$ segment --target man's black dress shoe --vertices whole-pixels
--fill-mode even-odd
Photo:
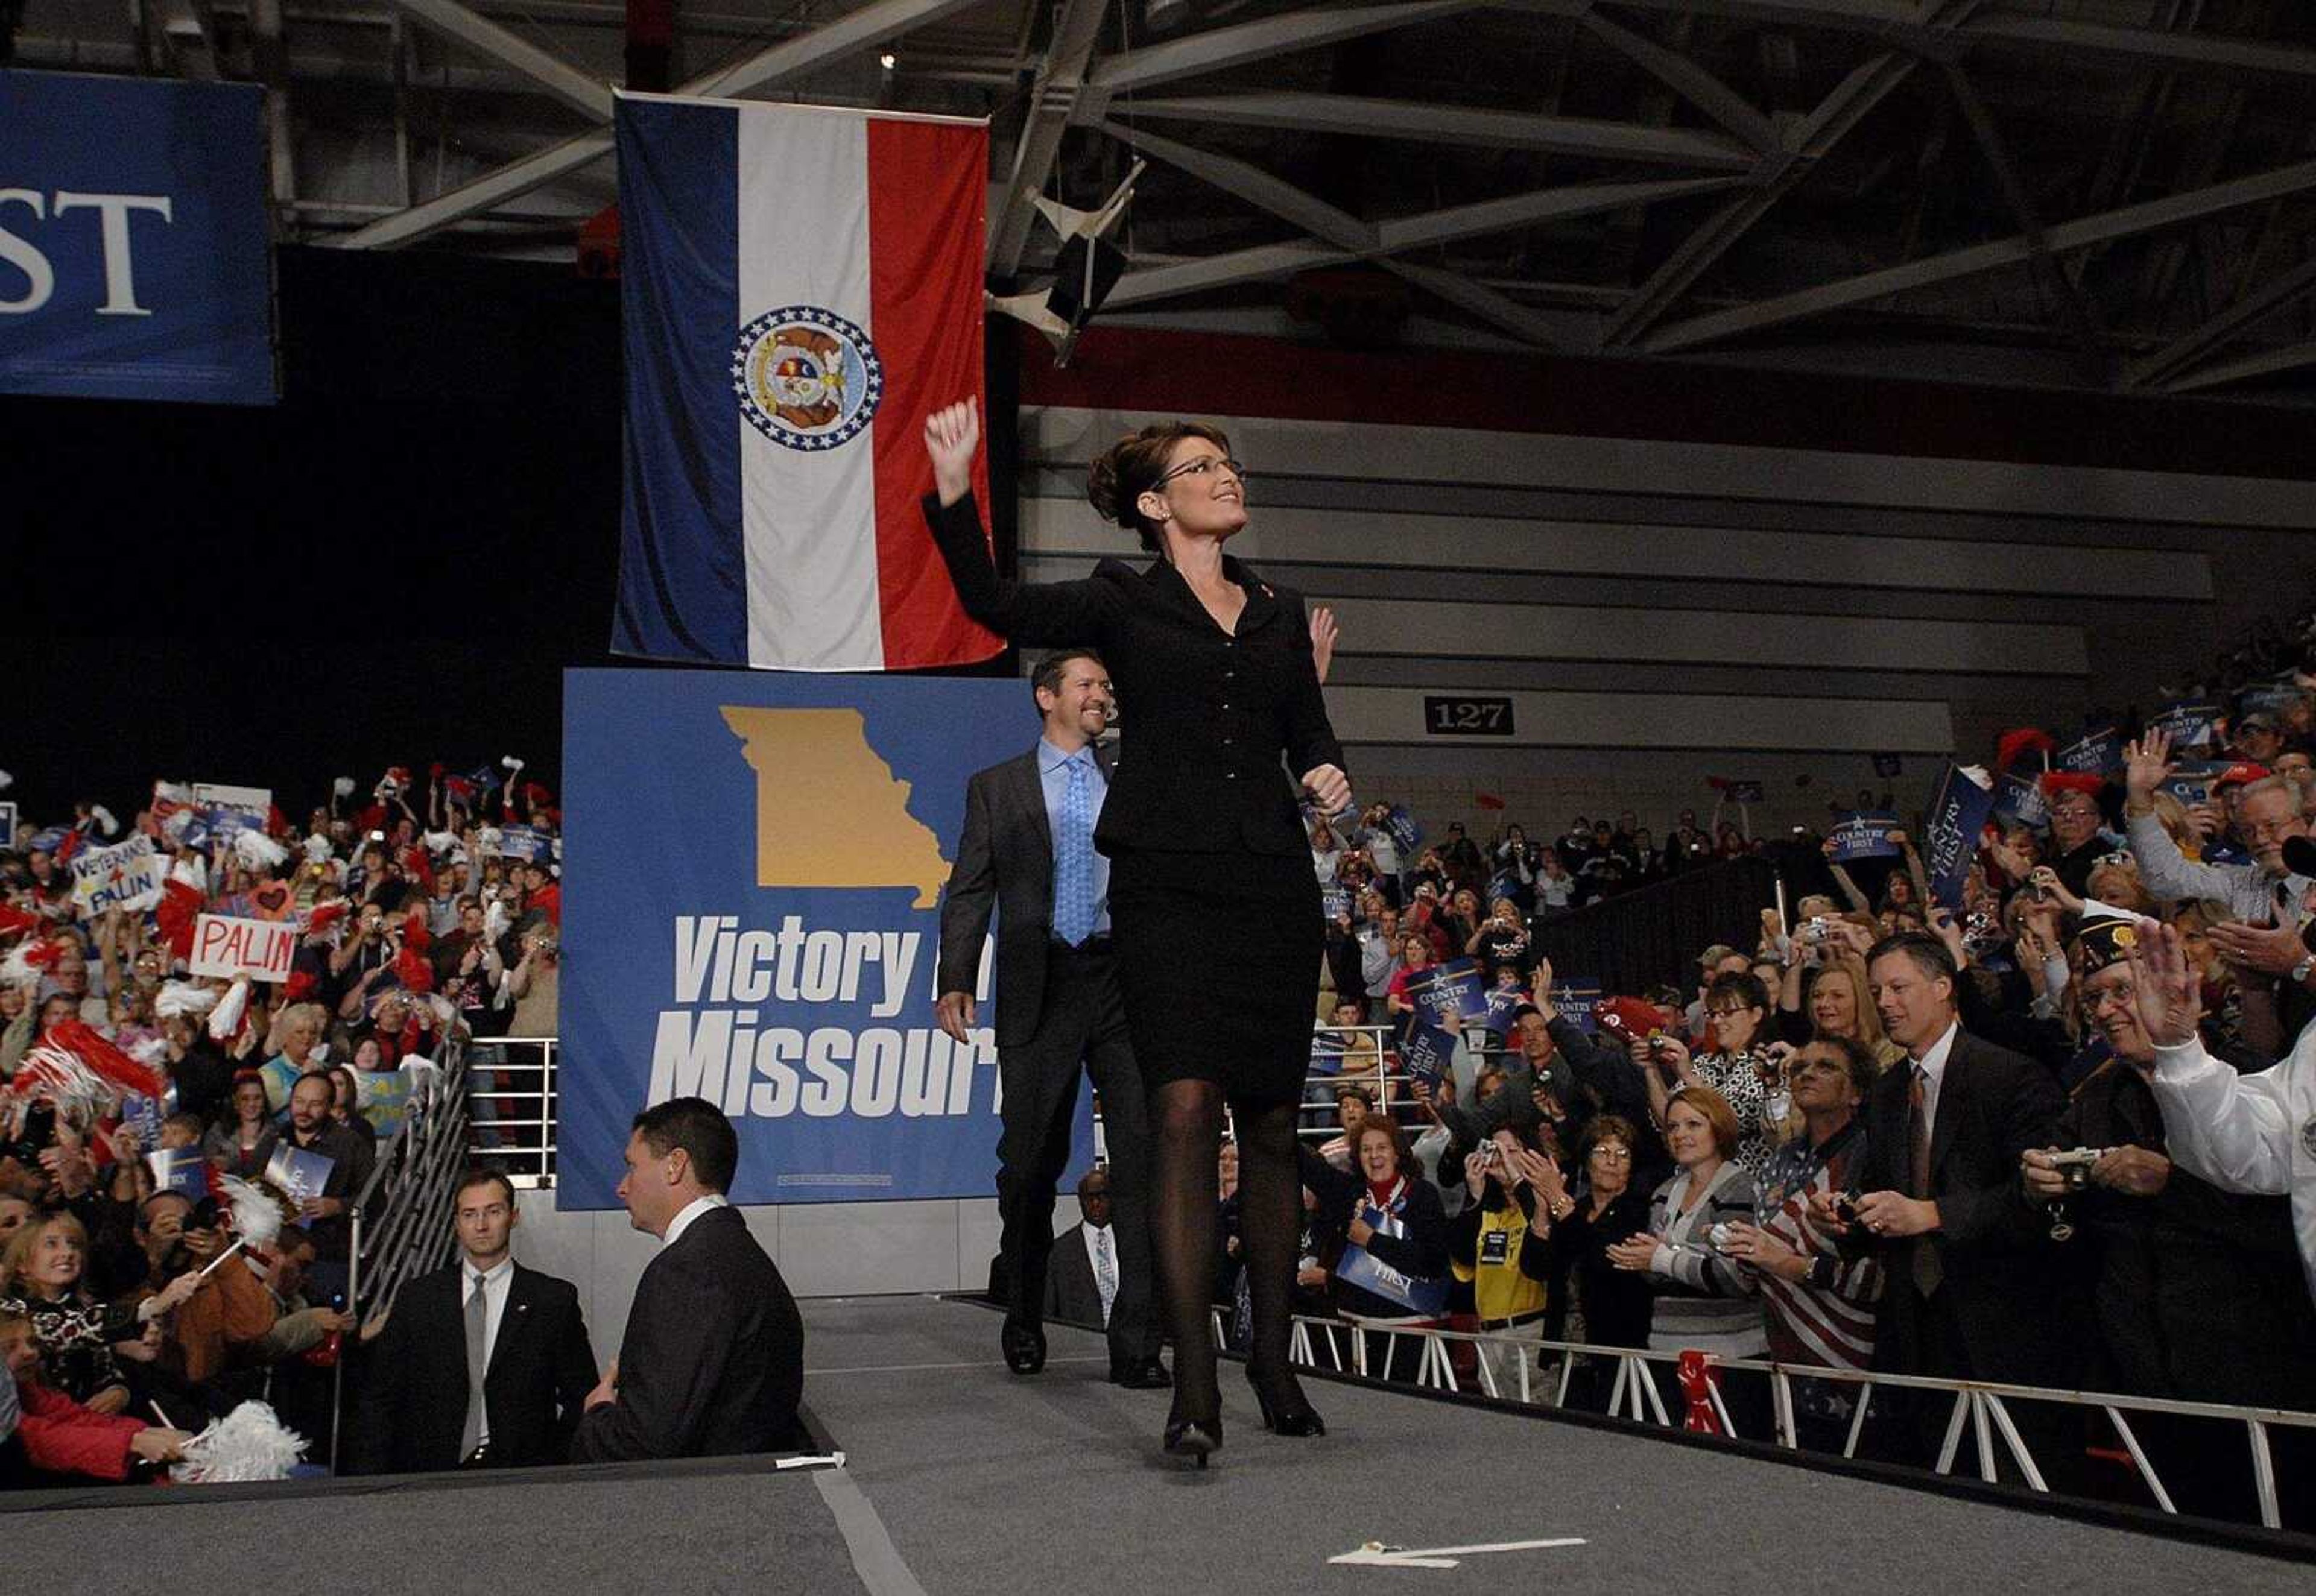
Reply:
[[[1172,1387],[1171,1378],[1160,1358],[1154,1354],[1145,1358],[1132,1359],[1111,1359],[1109,1379],[1112,1384],[1129,1389],[1164,1389]]]
[[[1001,1330],[1001,1346],[1007,1367],[1017,1374],[1033,1374],[1040,1371],[1046,1364],[1047,1347],[1041,1326],[1008,1316]]]

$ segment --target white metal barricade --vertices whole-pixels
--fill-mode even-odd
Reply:
[[[1840,1455],[1854,1459],[1875,1392],[1902,1390],[1948,1395],[1953,1403],[1934,1472],[1955,1474],[1967,1437],[1979,1478],[1997,1482],[2004,1457],[2034,1492],[2050,1494],[2045,1474],[2009,1408],[2012,1403],[2031,1402],[2098,1411],[2113,1424],[2137,1476],[2162,1512],[2177,1513],[2176,1502],[2130,1423],[2130,1415],[2172,1415],[2240,1424],[2249,1453],[2260,1524],[2281,1528],[2280,1491],[2269,1432],[2276,1427],[2316,1433],[2316,1414],[1780,1363],[1767,1360],[1714,1359],[1715,1369],[1762,1375],[1771,1384],[1773,1435],[1741,1437],[1717,1388],[1711,1398],[1724,1434],[1799,1450],[1793,1391],[1795,1379],[1852,1386],[1858,1395]],[[1329,1367],[1314,1353],[1322,1333],[1331,1343],[1338,1329],[1421,1338],[1427,1343],[1416,1383],[1453,1392],[1460,1389],[1448,1348],[1455,1342],[1502,1346],[1519,1373],[1517,1402],[1556,1407],[1565,1404],[1577,1357],[1613,1362],[1615,1370],[1607,1405],[1611,1416],[1670,1428],[1678,1423],[1667,1409],[1650,1365],[1677,1363],[1681,1353],[1550,1341],[1506,1331],[1480,1332],[1298,1317],[1289,1351],[1296,1361],[1316,1370]],[[1547,1396],[1537,1396],[1533,1380],[1537,1353],[1558,1353],[1561,1370]],[[1364,1335],[1355,1334],[1354,1373],[1367,1374]],[[2295,1490],[2316,1489],[2316,1481],[2294,1481]]]

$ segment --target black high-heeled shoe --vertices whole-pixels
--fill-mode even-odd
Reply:
[[[1163,1432],[1162,1450],[1169,1455],[1190,1458],[1200,1469],[1207,1467],[1208,1457],[1222,1445],[1222,1427],[1218,1414],[1210,1418],[1198,1418],[1171,1415]]]
[[[1247,1377],[1256,1399],[1265,1429],[1278,1435],[1291,1437],[1315,1437],[1326,1434],[1324,1421],[1311,1405],[1291,1373],[1266,1374],[1249,1367]]]

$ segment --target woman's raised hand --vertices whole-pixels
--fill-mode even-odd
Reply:
[[[933,467],[937,496],[944,506],[957,502],[970,491],[972,465],[981,439],[976,399],[971,398],[934,411],[926,420],[924,430],[925,445]]]

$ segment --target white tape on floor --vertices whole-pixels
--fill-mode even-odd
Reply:
[[[1329,1558],[1330,1564],[1338,1565],[1453,1569],[1463,1556],[1582,1546],[1587,1542],[1581,1538],[1561,1538],[1421,1549],[1392,1547],[1377,1542],[1368,1542],[1353,1551]]]

